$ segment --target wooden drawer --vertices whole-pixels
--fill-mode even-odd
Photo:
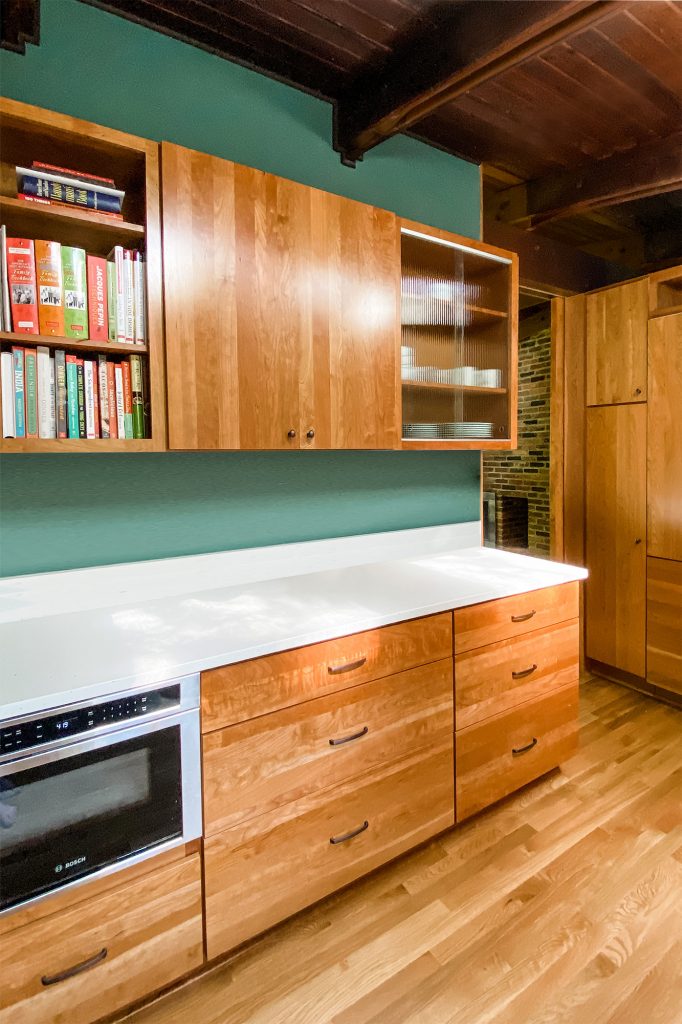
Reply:
[[[202,673],[202,731],[208,732],[339,690],[452,656],[452,613],[446,612],[247,661]]]
[[[275,811],[205,840],[205,889],[207,953],[211,959],[454,824],[452,734],[445,744],[426,755],[395,765],[363,783],[350,783],[297,804],[297,816],[283,821]],[[343,840],[343,836],[358,830],[357,836]]]
[[[514,637],[567,620],[577,618],[579,613],[579,595],[577,582],[572,582],[511,597],[499,599],[455,610],[454,617],[456,654]]]
[[[265,715],[203,736],[203,779],[205,835],[210,835],[304,796],[331,787],[382,764],[398,761],[422,748],[443,745],[453,728],[453,659],[448,659]]]
[[[0,1024],[88,1024],[162,987],[203,963],[200,857],[198,853],[146,873],[89,900],[86,885],[78,891],[81,902],[22,926],[3,936],[0,958]],[[82,970],[61,981],[58,977],[81,964]]]
[[[538,697],[577,680],[579,675],[579,620],[570,620],[564,623],[457,655],[455,661],[455,722],[458,730],[502,713],[523,702]]]
[[[577,747],[578,715],[578,686],[576,682],[544,697],[523,704],[513,710],[457,733],[456,742],[456,804],[458,822],[479,811],[555,767],[574,753]]]
[[[650,557],[647,561],[647,679],[652,683],[674,694],[682,694],[682,562]]]

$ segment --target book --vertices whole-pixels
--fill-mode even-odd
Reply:
[[[115,246],[108,258],[114,262],[115,266],[115,273],[116,295],[115,299],[116,317],[116,334],[114,340],[120,343],[126,343],[126,306],[124,286],[125,276],[124,265],[123,246]]]
[[[55,359],[54,355],[50,354],[49,359],[49,400],[48,409],[50,438],[56,438],[56,407],[55,403],[56,397],[56,372]]]
[[[105,342],[108,338],[107,282],[107,263],[104,258],[91,255],[87,255],[88,316],[89,332],[89,339],[94,341]]]
[[[49,172],[17,166],[15,169],[17,178],[17,192],[42,198],[53,199],[78,207],[120,213],[125,192],[108,186]]]
[[[16,333],[38,334],[38,310],[37,306],[34,243],[29,239],[6,237],[7,274],[10,296],[12,330]]]
[[[52,336],[65,336],[64,316],[61,246],[59,242],[40,240],[35,240],[36,277],[37,281],[39,330],[41,335]]]
[[[124,409],[124,435],[126,439],[133,439],[132,402],[132,391],[130,365],[126,359],[121,365],[122,371]]]
[[[24,365],[24,349],[19,346],[13,346],[12,351],[14,370],[15,421],[15,436],[18,438],[25,436],[25,388]]]
[[[106,265],[107,277],[107,303],[108,325],[108,341],[115,342],[117,334],[117,287],[116,264],[108,260]]]
[[[88,335],[88,314],[86,284],[86,255],[84,249],[62,245],[61,251],[62,255],[65,333],[67,337],[86,339]]]
[[[144,438],[145,434],[144,429],[144,401],[142,375],[142,357],[138,355],[132,355],[129,357],[130,369],[131,391],[132,405],[132,434],[133,438],[138,439]]]
[[[10,295],[8,281],[6,241],[6,229],[5,225],[0,225],[0,245],[1,249],[0,258],[0,321],[1,329],[10,333],[12,329]]]
[[[115,365],[113,361],[107,361],[106,367],[107,379],[107,402],[109,418],[109,436],[114,439],[118,437],[117,398],[115,372]]]
[[[2,394],[2,437],[7,438],[15,438],[15,395],[13,355],[11,351],[3,351],[0,355],[0,374]]]
[[[116,410],[117,428],[117,436],[122,439],[126,437],[124,415],[124,398],[123,375],[122,367],[120,363],[114,364],[115,376]]]
[[[90,440],[96,437],[95,428],[94,401],[94,387],[95,365],[94,361],[90,359],[83,359],[84,379],[85,414],[86,436]]]
[[[31,164],[31,169],[38,171],[45,171],[62,177],[67,179],[86,182],[96,185],[103,185],[111,188],[115,188],[115,184],[114,179],[89,173],[81,172],[39,161],[34,160]]]
[[[16,197],[20,200],[31,203],[46,206],[71,207],[73,204],[58,201],[58,200],[41,197],[18,192]],[[98,215],[123,221],[123,214],[102,210],[97,210]]]
[[[99,354],[97,363],[100,416],[100,433],[102,438],[110,438],[109,423],[109,404],[108,391],[107,360],[105,354]]]
[[[77,358],[76,363],[77,406],[78,426],[78,438],[85,438],[87,437],[86,428],[85,395],[85,384],[84,361],[82,358]]]
[[[133,254],[131,250],[123,249],[123,266],[124,280],[123,284],[124,292],[125,314],[125,341],[131,344],[135,342],[135,294],[133,260]]]
[[[64,350],[55,350],[54,360],[55,372],[55,403],[56,425],[56,435],[59,439],[68,437],[67,430],[67,391],[65,354]]]
[[[78,357],[72,354],[66,353],[65,358],[67,401],[67,412],[68,438],[79,438],[78,406],[78,394],[77,371]]]
[[[92,391],[93,419],[94,427],[94,434],[95,438],[101,438],[100,427],[100,411],[99,390],[98,363],[96,359],[92,359],[93,370]]]
[[[50,350],[45,346],[37,346],[37,394],[38,416],[38,437],[43,438],[49,438],[57,436],[53,433],[54,421],[54,388],[50,366]]]
[[[136,343],[144,345],[146,338],[146,291],[145,266],[142,255],[139,251],[133,251],[134,298],[134,305],[135,327],[134,334]]]
[[[24,349],[25,412],[25,437],[30,438],[38,438],[38,404],[37,381],[37,354],[35,349]]]

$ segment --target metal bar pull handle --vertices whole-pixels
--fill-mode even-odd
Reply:
[[[369,726],[366,726],[358,732],[345,737],[329,739],[329,746],[336,747],[354,741],[368,734],[369,730]]]
[[[48,986],[56,984],[87,971],[103,961],[107,957],[108,951],[106,946],[96,954],[90,958],[61,972],[50,976],[46,975],[42,976],[41,980],[42,986]]]
[[[338,666],[328,666],[328,673],[331,675],[336,675],[355,670],[363,666],[366,662],[366,657],[363,657],[355,661]]]
[[[511,616],[511,621],[515,623],[520,622],[526,621],[530,619],[537,613],[534,609],[529,612],[524,614]]]
[[[538,744],[538,739],[534,737],[530,743],[520,748],[512,748],[512,755],[517,756],[522,754],[534,748]]]
[[[512,671],[512,679],[520,679],[526,677],[530,675],[537,670],[538,666],[534,662],[534,664],[527,668],[523,670],[517,671]]]
[[[329,844],[337,845],[345,842],[355,837],[368,829],[369,823],[366,819],[361,826],[351,831],[340,836],[330,837]]]

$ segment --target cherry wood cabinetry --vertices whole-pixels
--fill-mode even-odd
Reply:
[[[399,230],[393,214],[202,153],[162,143],[164,270],[170,447],[207,449],[390,448],[398,444],[396,377],[399,282]]]
[[[682,697],[682,561],[648,558],[647,563],[647,677],[650,682],[668,692]]]
[[[649,555],[682,561],[682,312],[653,318],[649,324],[649,392],[647,434],[648,507],[648,522],[647,547]]]
[[[523,635],[558,622],[576,618],[578,614],[578,586],[577,582],[552,587],[456,609],[454,615],[457,654],[481,646]]]
[[[649,299],[647,278],[643,278],[590,294],[586,298],[586,402],[587,406],[635,402],[645,402],[647,398],[647,326]]]

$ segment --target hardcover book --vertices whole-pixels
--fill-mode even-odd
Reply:
[[[24,349],[19,346],[13,346],[12,350],[14,370],[15,421],[15,437],[20,438],[25,437],[25,387],[24,364]]]
[[[125,314],[125,337],[126,343],[135,343],[135,287],[133,263],[133,254],[131,250],[123,249],[124,288]]]
[[[132,398],[131,376],[130,367],[128,362],[124,361],[121,365],[122,373],[124,413],[124,435],[126,439],[133,439]]]
[[[117,436],[122,439],[126,437],[124,413],[124,397],[123,372],[121,364],[114,364],[115,376],[116,405],[117,427]]]
[[[132,404],[132,434],[133,438],[138,439],[144,438],[145,434],[144,429],[144,403],[142,373],[142,358],[138,355],[132,355],[129,357],[130,369]]]
[[[115,267],[115,273],[116,295],[115,299],[116,319],[116,334],[114,340],[120,343],[126,343],[126,310],[125,287],[124,254],[123,246],[115,246],[109,256],[109,260],[113,260]]]
[[[64,302],[65,333],[67,337],[87,339],[88,325],[88,314],[86,284],[86,254],[84,249],[62,245],[62,259]]]
[[[17,192],[17,199],[30,203],[45,206],[60,206],[58,207],[73,206],[71,204],[52,199],[31,195],[25,193]],[[123,214],[117,213],[101,210],[97,210],[99,215],[118,220],[123,220]]]
[[[25,404],[25,437],[30,438],[38,438],[38,431],[37,354],[35,349],[24,349]]]
[[[144,344],[146,339],[146,300],[145,265],[140,251],[133,251],[134,292],[135,339],[138,344]]]
[[[18,183],[17,191],[42,198],[52,199],[82,208],[120,213],[125,192],[107,186],[50,172],[17,166],[15,169]]]
[[[2,391],[2,418],[3,438],[15,438],[15,400],[14,377],[14,365],[12,352],[3,350],[0,356],[0,375]]]
[[[36,290],[34,243],[29,239],[7,237],[6,245],[7,273],[10,295],[12,330],[16,333],[38,334],[38,312]]]
[[[88,308],[89,340],[104,342],[108,340],[107,280],[107,263],[104,258],[88,255],[87,260]]]
[[[38,434],[40,438],[51,438],[57,435],[53,432],[54,422],[54,386],[50,366],[51,362],[49,349],[45,346],[37,346],[37,383],[38,405]]]
[[[11,332],[12,328],[10,296],[8,281],[6,237],[6,229],[5,225],[0,225],[0,283],[1,293],[0,298],[1,308],[0,323],[4,331]]]
[[[67,431],[67,392],[65,350],[55,350],[55,400],[56,422],[56,433],[58,438],[65,438],[68,436]]]
[[[109,406],[108,387],[107,360],[105,355],[101,354],[98,357],[98,362],[97,366],[98,374],[99,405],[100,418],[101,438],[110,438],[109,421]]]
[[[76,365],[77,399],[78,433],[78,438],[86,438],[85,393],[84,360],[81,358],[77,358]]]
[[[106,267],[107,273],[107,303],[108,325],[108,341],[113,342],[117,341],[117,281],[116,266],[114,262],[107,261]]]
[[[40,334],[48,336],[64,336],[65,329],[64,320],[61,245],[57,242],[41,240],[35,240],[36,271],[38,298],[38,314]]]
[[[72,354],[67,353],[65,357],[67,400],[67,411],[68,433],[68,438],[79,438],[78,397],[78,357]]]
[[[107,375],[107,399],[109,418],[109,436],[112,438],[118,438],[118,418],[117,395],[115,365],[113,361],[107,361],[106,369]]]

